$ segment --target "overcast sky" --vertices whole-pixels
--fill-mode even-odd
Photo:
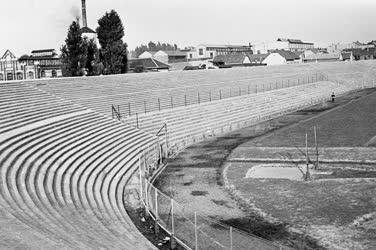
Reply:
[[[115,9],[121,17],[125,28],[125,40],[131,49],[142,43],[146,43],[151,40],[156,41],[175,43],[182,47],[202,43],[227,43],[242,44],[266,42],[274,40],[279,37],[296,38],[323,46],[335,42],[368,41],[376,38],[376,0],[370,0],[87,0],[88,24],[94,30],[97,26],[97,20],[107,11]],[[81,13],[81,0],[2,0],[1,6],[2,12],[0,16],[0,53],[4,53],[5,49],[11,49],[18,57],[35,49],[52,48],[59,49],[64,42],[69,24],[73,21],[75,16]]]

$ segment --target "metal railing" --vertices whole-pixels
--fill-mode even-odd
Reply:
[[[166,90],[160,93],[155,93],[148,100],[136,97],[134,100],[130,100],[120,104],[116,104],[117,109],[121,117],[137,116],[140,114],[158,111],[197,104],[215,101],[235,97],[264,92],[278,89],[291,87],[306,84],[327,80],[327,76],[321,73],[316,73],[318,74],[306,75],[291,79],[281,79],[264,83],[256,82],[246,83],[248,82],[241,83],[237,83],[236,87],[220,88],[219,89],[214,86],[208,88],[200,87],[179,88],[172,90]]]
[[[162,158],[166,158],[172,154],[177,152],[190,144],[200,140],[195,133],[193,141],[189,135],[185,137],[184,142],[176,143],[169,147],[166,143],[157,142],[158,145],[146,148],[140,152],[139,163],[140,196],[146,211],[155,221],[157,225],[167,232],[170,236],[186,249],[290,249],[290,248],[239,230],[204,216],[191,209],[180,204],[154,186],[150,178],[163,169]],[[376,87],[376,83],[373,79],[369,81],[363,81],[359,83],[350,83],[353,89],[360,89],[370,87]],[[230,124],[222,125],[222,133],[241,127],[244,121],[241,121],[236,124]],[[296,108],[304,108],[330,99],[327,97],[308,101]],[[258,122],[273,118],[270,116],[266,117],[260,116]],[[332,80],[338,84],[349,84],[348,82],[336,81]],[[205,139],[204,131],[201,140]],[[283,115],[284,112],[275,115]],[[163,131],[163,126],[159,132]],[[167,131],[162,135],[167,135]],[[180,147],[176,145],[185,145]],[[247,126],[251,124],[245,123]],[[285,112],[292,112],[290,110]],[[226,129],[228,126],[230,130]]]

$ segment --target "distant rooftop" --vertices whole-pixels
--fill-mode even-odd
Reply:
[[[81,34],[84,33],[92,33],[96,34],[96,32],[90,28],[88,27],[82,27],[80,30]]]
[[[42,49],[40,50],[34,50],[30,52],[33,53],[42,53],[49,52],[53,52],[56,50],[54,49]]]

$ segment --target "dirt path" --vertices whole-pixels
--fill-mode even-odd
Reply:
[[[318,114],[347,103],[354,99],[371,92],[370,90],[363,90],[337,99],[336,103],[326,103],[323,105],[317,105],[309,109],[300,111],[253,126],[229,133],[224,136],[210,139],[206,141],[192,146],[188,148],[169,161],[168,167],[164,170],[156,182],[156,186],[164,192],[173,196],[176,201],[182,205],[188,208],[237,228],[267,239],[296,248],[317,249],[321,249],[314,240],[308,237],[289,231],[287,224],[283,224],[279,223],[275,224],[268,222],[256,213],[254,213],[240,203],[237,203],[223,187],[222,172],[224,163],[233,150],[242,144],[264,135],[272,134],[282,128],[286,128],[304,120],[309,119]]]

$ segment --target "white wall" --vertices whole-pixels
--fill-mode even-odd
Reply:
[[[163,51],[159,50],[161,51],[159,51],[153,55],[153,58],[159,61],[167,64],[168,62],[168,54],[167,54]]]
[[[277,53],[271,53],[270,55],[266,57],[262,63],[269,65],[278,65],[287,64],[287,63],[286,59],[279,54]]]
[[[154,56],[152,54],[147,51],[143,52],[141,55],[140,54],[138,58],[151,58]]]

